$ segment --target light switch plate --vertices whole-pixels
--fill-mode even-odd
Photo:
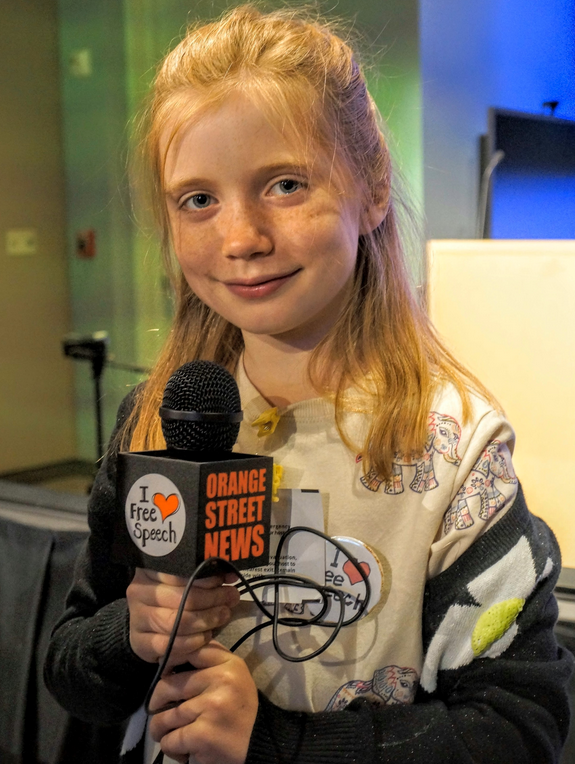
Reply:
[[[6,235],[6,254],[13,256],[25,256],[37,254],[38,244],[38,234],[36,229],[32,228],[15,228],[7,230]]]

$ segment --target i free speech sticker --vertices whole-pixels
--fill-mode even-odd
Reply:
[[[126,498],[125,509],[126,526],[133,541],[145,554],[156,557],[164,556],[172,552],[179,544],[184,534],[186,519],[185,506],[181,495],[175,484],[163,475],[152,473],[139,478],[132,486]]]

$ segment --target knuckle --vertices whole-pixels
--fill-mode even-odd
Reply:
[[[149,724],[149,729],[151,737],[154,741],[159,742],[165,734],[165,730],[159,715],[156,715],[151,717]]]
[[[189,730],[185,726],[170,730],[161,741],[161,746],[164,753],[177,761],[181,761],[182,752],[187,746],[187,739],[189,735]]]
[[[205,617],[196,611],[192,611],[194,612],[189,613],[186,619],[186,623],[191,633],[196,632],[203,630]]]
[[[190,653],[194,652],[206,644],[210,640],[206,638],[209,632],[202,631],[204,632],[198,632],[185,638],[185,648],[186,652]]]
[[[222,685],[229,687],[234,687],[237,682],[237,673],[224,665],[221,672],[221,681]]]
[[[159,657],[164,655],[168,644],[168,638],[161,634],[156,633],[151,635],[150,640],[150,645],[151,649],[155,655]]]
[[[209,707],[209,713],[213,719],[225,719],[229,712],[230,708],[229,698],[225,692],[225,690],[217,693],[212,693],[207,704]]]
[[[218,625],[224,625],[228,623],[231,619],[232,613],[229,607],[225,606],[220,609],[218,616]]]
[[[137,601],[137,596],[139,587],[133,580],[128,586],[126,590],[126,597],[128,601]]]
[[[157,608],[151,608],[149,612],[149,624],[152,631],[162,634],[169,634],[171,631],[175,622],[175,614],[173,611]]]
[[[214,695],[212,701],[213,707],[216,712],[220,714],[227,709],[228,705],[228,699],[224,693],[218,693]]]
[[[171,633],[175,626],[177,617],[177,612],[173,610],[166,610],[161,613],[161,615],[159,619],[162,624],[163,628],[167,633]],[[181,630],[181,623],[180,628]]]
[[[240,599],[240,594],[238,589],[234,586],[228,586],[224,588],[226,596],[226,604],[231,607],[233,607],[239,603]]]
[[[194,586],[200,589],[218,588],[223,582],[223,577],[216,575],[198,579],[194,582]]]

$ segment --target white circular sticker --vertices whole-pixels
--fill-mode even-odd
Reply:
[[[184,535],[186,520],[185,506],[179,490],[171,480],[161,474],[151,473],[139,478],[132,486],[126,498],[125,511],[127,529],[135,545],[146,554],[155,557],[165,556],[170,553],[178,546]]]

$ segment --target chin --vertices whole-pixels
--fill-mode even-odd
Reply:
[[[284,319],[275,312],[271,311],[271,315],[263,316],[252,316],[246,315],[247,311],[245,313],[228,317],[224,313],[220,314],[243,332],[256,335],[265,335],[276,336],[291,332],[298,329],[301,325],[301,321]]]
[[[294,331],[295,327],[287,327],[284,325],[279,325],[275,323],[266,324],[260,324],[248,325],[244,324],[239,327],[243,332],[258,336],[269,336],[281,338],[282,336],[290,334]]]

